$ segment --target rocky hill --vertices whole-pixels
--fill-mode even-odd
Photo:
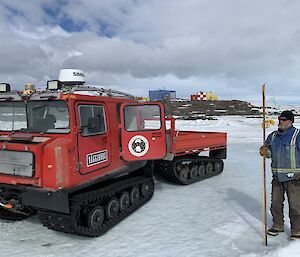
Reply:
[[[177,117],[182,118],[194,119],[209,116],[232,115],[261,115],[261,108],[254,106],[249,103],[244,101],[234,100],[227,101],[225,100],[219,100],[217,101],[187,101],[175,102],[165,101],[164,103],[166,107],[166,111],[167,115],[179,116]]]

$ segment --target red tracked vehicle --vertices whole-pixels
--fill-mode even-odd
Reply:
[[[188,184],[219,173],[223,170],[223,163],[221,159],[226,157],[226,133],[179,132],[175,130],[175,121],[170,118],[171,126],[167,130],[163,104],[157,103],[138,103],[129,95],[116,91],[84,86],[81,80],[75,80],[75,83],[52,81],[48,82],[47,90],[39,92],[11,92],[9,84],[0,84],[0,218],[14,220],[19,220],[31,215],[37,211],[41,223],[51,229],[86,236],[99,236],[141,206],[151,198],[154,190],[153,169],[155,162],[164,177],[181,184]],[[211,157],[200,157],[197,153],[208,149]],[[75,76],[82,76],[80,72],[69,70]]]

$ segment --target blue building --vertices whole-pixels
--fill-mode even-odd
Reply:
[[[172,90],[150,90],[149,93],[149,97],[151,101],[164,100],[167,98],[165,97],[170,97],[170,99],[176,99],[176,91]]]

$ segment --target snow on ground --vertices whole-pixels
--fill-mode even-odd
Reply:
[[[242,256],[247,257],[270,256],[300,256],[300,242],[292,242],[288,240],[290,231],[288,218],[286,221],[285,232],[277,237],[269,237],[269,247],[263,245],[261,218],[262,214],[262,182],[261,159],[257,151],[262,143],[261,120],[242,117],[221,117],[214,121],[177,121],[177,127],[182,130],[223,131],[228,132],[228,158],[225,162],[225,170],[221,175],[187,186],[180,186],[167,183],[158,179],[156,183],[155,193],[151,201],[99,238],[87,238],[60,233],[49,230],[41,225],[36,216],[20,222],[10,222],[0,221],[1,256],[43,256],[47,257],[62,256],[81,256],[130,257],[139,256],[143,257],[174,256],[194,257],[203,256]],[[268,169],[267,186],[268,208],[270,204],[270,169]],[[271,217],[268,210],[268,223],[271,224]],[[284,214],[288,217],[287,207]]]

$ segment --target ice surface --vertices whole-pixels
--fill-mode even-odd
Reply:
[[[60,233],[49,230],[40,224],[36,216],[20,222],[10,222],[0,221],[1,256],[43,256],[47,257],[62,256],[79,256],[132,257],[136,256],[151,257],[169,257],[182,256],[187,257],[212,256],[245,256],[243,257],[272,256],[300,256],[300,241],[288,241],[290,231],[288,218],[285,225],[285,232],[277,237],[269,237],[269,247],[264,247],[262,233],[262,182],[261,159],[258,153],[258,149],[262,143],[261,119],[251,119],[243,117],[221,117],[214,121],[177,121],[177,128],[182,130],[223,131],[228,132],[228,158],[225,162],[225,171],[220,175],[189,186],[180,186],[156,180],[155,193],[151,201],[99,238],[87,238]],[[270,188],[271,174],[268,166],[267,187],[268,209],[270,204]],[[271,217],[268,210],[268,223],[271,224]],[[268,128],[268,133],[277,128]],[[289,213],[286,207],[285,213],[287,218]]]

